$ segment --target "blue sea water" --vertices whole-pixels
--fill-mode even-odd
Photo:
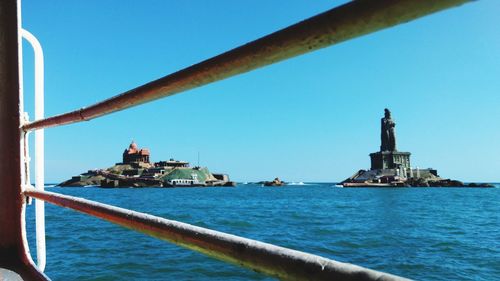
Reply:
[[[67,188],[52,187],[49,191],[81,197],[189,223],[319,255],[418,280],[500,280],[500,185],[492,189],[428,188],[372,189],[368,188],[350,189],[338,188],[331,184],[311,184],[268,189],[257,185],[240,185],[235,188],[155,188],[133,189]],[[205,256],[68,209],[46,204],[47,275],[54,280],[273,280],[268,277],[233,265],[214,260]],[[27,223],[30,246],[34,256],[34,204],[27,208]]]

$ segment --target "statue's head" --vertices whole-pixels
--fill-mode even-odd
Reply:
[[[385,108],[384,110],[384,114],[385,118],[391,118],[391,113],[389,109]]]

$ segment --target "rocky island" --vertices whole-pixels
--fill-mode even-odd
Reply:
[[[273,186],[285,186],[286,184],[287,183],[279,179],[279,177],[276,177],[274,180],[270,181],[266,181],[258,182],[258,184],[262,184],[264,186],[268,186],[266,187]]]
[[[105,169],[91,170],[81,174],[59,184],[59,186],[96,186],[108,188],[119,187],[184,187],[207,186],[235,186],[236,184],[229,180],[229,175],[212,173],[205,167],[190,167],[188,162],[171,159],[166,161],[150,163],[150,152],[147,148],[139,149],[136,143],[132,141],[128,148],[123,153],[122,162],[118,163],[111,167]]]
[[[412,168],[410,164],[410,152],[401,152],[397,150],[396,145],[395,123],[391,116],[390,110],[385,108],[384,116],[381,120],[381,142],[380,151],[370,154],[371,162],[371,168],[368,170],[360,170],[350,177],[340,183],[344,187],[494,187],[490,184],[484,183],[472,183],[466,184],[461,181],[441,178],[438,174],[437,170],[430,168],[424,169]]]

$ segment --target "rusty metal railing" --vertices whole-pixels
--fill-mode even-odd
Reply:
[[[1,128],[0,147],[17,148],[0,153],[0,236],[0,266],[16,272],[28,280],[46,280],[45,276],[35,268],[27,249],[24,216],[25,201],[28,196],[86,213],[208,255],[226,261],[241,265],[269,275],[288,280],[403,280],[403,278],[285,248],[124,209],[79,198],[48,192],[27,187],[26,170],[23,165],[29,158],[25,144],[28,131],[89,120],[95,118],[160,98],[165,97],[249,71],[296,56],[366,34],[415,19],[428,14],[468,2],[467,0],[361,0],[353,1],[247,44],[96,104],[60,115],[27,123],[22,120],[20,113],[23,109],[22,96],[22,78],[20,74],[18,57],[20,46],[19,27],[18,0],[2,0],[0,4],[0,122]],[[17,34],[18,41],[13,42]]]
[[[262,273],[284,280],[409,280],[403,278],[345,263],[338,262],[318,256],[273,245],[183,223],[88,200],[76,197],[32,189],[25,190],[26,195],[60,206],[79,211],[146,234],[227,262],[243,266]]]
[[[33,262],[29,253],[25,230],[25,214],[26,198],[22,193],[26,184],[26,172],[25,161],[27,152],[25,134],[20,128],[23,123],[24,118],[23,114],[22,73],[20,66],[22,64],[20,26],[20,3],[15,0],[1,0],[0,5],[0,145],[3,149],[0,155],[0,279],[18,280],[22,278],[26,280],[47,280],[46,276],[37,269]]]
[[[151,82],[91,106],[31,123],[23,126],[23,130],[31,130],[89,120],[98,117],[157,99],[165,97],[249,71],[293,57],[354,38],[366,34],[412,20],[428,14],[465,3],[470,0],[357,0],[338,7],[266,36],[217,56]]]

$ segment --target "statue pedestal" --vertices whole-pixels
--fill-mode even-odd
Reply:
[[[403,168],[410,169],[410,158],[411,152],[384,151],[379,151],[381,152],[370,153],[371,163],[371,170],[382,169],[397,169],[401,167]]]

